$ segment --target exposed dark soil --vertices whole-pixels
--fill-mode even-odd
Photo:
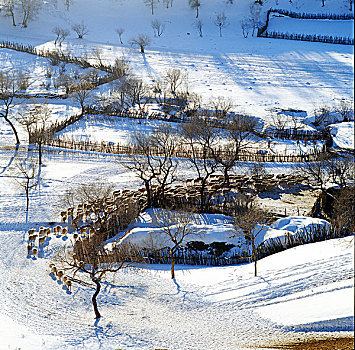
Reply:
[[[318,339],[312,339],[294,343],[287,344],[277,345],[270,347],[263,347],[273,349],[302,350],[354,350],[354,338],[347,337],[345,338],[340,338]]]

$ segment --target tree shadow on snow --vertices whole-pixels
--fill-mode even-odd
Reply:
[[[172,279],[175,285],[176,285],[177,291],[177,295],[182,294],[182,296],[183,304],[186,300],[186,298],[188,294],[192,294],[193,292],[186,291],[181,289],[181,287],[178,282],[177,282],[175,278],[173,279]]]

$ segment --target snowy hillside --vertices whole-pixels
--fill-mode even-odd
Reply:
[[[261,5],[252,0],[34,0],[39,7],[24,29],[22,11],[18,5],[10,12],[12,1],[0,0],[0,349],[51,350],[129,349],[134,350],[217,350],[280,349],[292,344],[317,349],[310,341],[325,340],[330,350],[338,339],[352,349],[354,326],[354,235],[351,230],[351,193],[336,192],[332,215],[345,215],[339,219],[339,238],[297,246],[289,242],[303,234],[327,232],[335,218],[310,217],[317,203],[321,214],[326,205],[319,197],[327,186],[334,186],[337,174],[324,174],[339,161],[343,183],[353,179],[354,124],[353,97],[354,54],[352,45],[264,38],[256,36],[256,31],[264,25],[270,8],[306,14],[352,16],[348,0],[305,0],[263,0]],[[204,163],[191,155],[187,137],[180,131],[189,117],[182,107],[180,120],[170,111],[165,112],[158,98],[160,85],[172,67],[183,72],[181,83],[189,99],[196,98],[196,110],[207,115],[215,111],[215,124],[206,122],[212,145]],[[175,148],[182,145],[187,153],[174,153],[168,156],[171,165],[164,188],[158,186],[158,170],[148,182],[151,191],[163,188],[163,199],[149,207],[147,185],[133,166],[146,158],[145,154],[118,150],[130,148],[134,133],[153,136],[161,126],[169,126]],[[193,217],[186,226],[193,232],[180,246],[182,253],[188,252],[186,241],[210,247],[198,251],[195,255],[219,257],[216,265],[175,264],[176,277],[171,279],[171,266],[152,259],[154,248],[160,248],[169,254],[176,242],[161,238],[163,230],[178,228],[178,218],[163,226],[155,220],[163,213],[178,213],[190,209]],[[275,13],[271,15],[268,30],[292,34],[354,38],[354,19],[300,19]],[[100,250],[87,258],[97,259],[104,268],[120,265],[112,253],[122,242],[129,243],[139,258],[109,278],[101,280],[85,273],[96,265],[81,259],[86,243],[100,235]],[[138,111],[135,103],[121,114],[94,110],[113,98],[119,104],[118,90],[113,90],[127,78],[145,83],[139,118],[128,118],[126,112]],[[16,77],[19,69],[26,74],[27,89],[18,88],[7,113],[6,94],[2,94],[7,77]],[[100,150],[74,149],[51,142],[51,137],[106,146],[117,146],[117,155]],[[217,122],[227,119],[213,104],[217,100],[230,105],[230,116],[243,117],[235,130]],[[60,276],[57,269],[64,248],[70,253],[76,273]],[[209,152],[232,154],[235,147],[238,153],[227,175],[222,179],[225,168]],[[238,226],[236,221],[257,207],[263,215],[253,228]],[[302,166],[328,165],[320,169],[321,185],[302,176]],[[86,107],[75,96],[77,83],[91,76]],[[46,56],[42,50],[54,50],[83,59],[83,65]],[[118,79],[110,70],[116,59],[122,59],[129,73]],[[85,191],[91,185],[95,196],[107,186],[109,194],[99,200],[101,207],[94,214],[96,204]],[[257,277],[252,259],[254,244],[271,254],[259,260]],[[140,34],[147,34],[151,39],[143,52],[130,42]],[[196,164],[213,167],[204,189],[201,174],[194,168]],[[96,300],[102,317],[95,319],[92,298],[98,281],[101,289]],[[326,154],[329,136],[334,138],[329,163],[313,161]],[[157,146],[148,144],[149,156],[161,161],[164,155]],[[49,123],[60,123],[78,115],[74,122],[62,129],[49,129]],[[300,137],[272,134],[277,128],[300,131]],[[34,46],[37,54],[15,50],[11,43]],[[348,151],[350,162],[342,162],[334,154],[338,149]],[[61,45],[56,42],[55,27],[68,32]],[[43,139],[43,165],[37,166],[39,141]],[[87,31],[80,40],[72,28],[79,24]],[[218,255],[212,244],[229,246]],[[235,144],[225,135],[232,130],[237,133]],[[32,132],[44,118],[43,130]],[[208,194],[207,205],[203,207],[202,193]],[[30,108],[44,106],[44,114]],[[12,121],[20,142],[16,145]],[[196,132],[200,124],[191,124]],[[274,242],[280,249],[269,248]],[[114,217],[114,230],[110,225]]]
[[[114,59],[123,55],[129,60],[136,75],[144,78],[147,83],[165,75],[168,68],[178,68],[187,73],[189,80],[189,90],[202,95],[204,104],[211,98],[221,95],[232,100],[237,111],[244,111],[253,115],[267,117],[271,108],[291,108],[302,109],[311,114],[315,106],[352,99],[353,51],[352,46],[265,39],[253,37],[243,38],[240,21],[249,15],[250,0],[243,0],[231,4],[223,0],[213,1],[203,1],[200,7],[198,20],[203,23],[203,36],[200,38],[196,25],[196,12],[188,6],[188,1],[174,1],[172,7],[166,8],[167,2],[155,2],[154,15],[143,0],[120,1],[108,0],[93,1],[89,0],[75,0],[68,13],[62,2],[58,2],[58,7],[49,6],[42,10],[36,19],[29,23],[28,28],[12,27],[10,17],[0,17],[0,39],[24,43],[29,43],[41,48],[54,48],[55,35],[51,31],[57,26],[72,31],[61,47],[78,56],[85,55],[93,59],[93,50],[98,48],[102,51],[103,63],[113,63]],[[287,0],[275,1],[269,0],[264,2],[259,19],[264,23],[266,10],[271,7],[281,8],[297,12],[349,14],[348,1],[326,1],[324,8],[317,0],[305,2],[294,0],[291,5]],[[319,26],[319,34],[350,35],[354,24],[350,21],[334,21],[334,30],[326,24],[326,32]],[[153,41],[147,48],[144,57],[139,53],[137,48],[132,48],[128,42],[139,33],[147,33]],[[71,26],[83,21],[88,29],[88,34],[81,40],[76,38]],[[215,21],[216,14],[223,12],[227,19],[220,38]],[[154,37],[151,25],[152,20],[158,20],[166,27],[162,35]],[[276,27],[289,32],[290,24],[281,21]],[[123,29],[122,45],[116,32],[117,27]],[[307,27],[302,22],[302,29]]]
[[[222,348],[234,350],[255,345],[271,345],[310,337],[313,333],[302,333],[309,330],[320,331],[324,337],[331,331],[333,336],[347,336],[353,328],[353,240],[349,238],[318,243],[299,247],[265,258],[259,262],[259,277],[254,277],[252,264],[217,268],[198,268],[186,266],[177,266],[176,283],[169,279],[169,266],[160,265],[144,266],[142,270],[126,270],[118,274],[114,281],[106,284],[98,300],[103,317],[100,321],[94,322],[90,299],[93,292],[88,288],[73,286],[72,293],[68,293],[58,280],[50,276],[48,265],[56,249],[65,243],[61,238],[51,237],[38,258],[26,258],[26,247],[25,232],[30,227],[46,225],[56,217],[53,211],[57,199],[70,184],[88,181],[96,176],[115,182],[122,188],[132,188],[132,175],[122,171],[110,158],[100,158],[74,154],[70,156],[57,155],[47,159],[43,172],[44,179],[41,188],[32,195],[28,224],[24,210],[24,198],[14,189],[10,174],[6,172],[1,178],[0,195],[0,279],[1,287],[0,347],[35,349],[93,349],[114,347],[136,349],[167,348],[173,350],[200,348],[211,350]],[[206,225],[208,232],[221,232],[226,229],[224,220],[215,220],[214,228]],[[11,150],[1,149],[1,166],[7,166]],[[292,230],[289,222],[283,221],[275,224],[275,228]]]

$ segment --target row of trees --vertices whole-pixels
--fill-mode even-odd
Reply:
[[[16,18],[16,14],[20,15],[22,19],[21,24],[25,29],[28,25],[29,21],[33,20],[39,12],[42,7],[46,3],[40,0],[0,0],[0,8],[6,16],[10,16],[12,20],[12,25],[15,26],[17,25]]]
[[[178,161],[173,155],[182,144],[189,152],[188,160],[191,168],[200,182],[199,191],[200,204],[199,211],[204,213],[209,199],[206,189],[211,176],[219,171],[223,172],[225,185],[229,184],[229,176],[232,169],[237,163],[240,152],[248,150],[251,146],[251,136],[258,127],[256,120],[245,116],[234,116],[230,119],[224,119],[223,128],[219,128],[223,122],[219,121],[218,128],[210,121],[200,117],[194,117],[188,122],[181,125],[177,132],[166,126],[160,128],[150,135],[139,133],[133,135],[132,142],[142,156],[133,156],[132,161],[124,165],[129,169],[135,171],[137,176],[143,183],[146,189],[148,206],[152,206],[152,186],[159,185],[159,196],[164,196],[165,188],[176,180],[177,174]],[[223,147],[219,144],[222,138],[226,141]],[[158,152],[152,150],[160,150]]]

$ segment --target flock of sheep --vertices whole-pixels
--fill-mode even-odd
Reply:
[[[66,237],[70,232],[74,240],[74,244],[79,240],[89,240],[100,230],[104,229],[108,238],[127,228],[130,223],[146,208],[148,201],[146,188],[135,190],[118,190],[113,192],[111,196],[104,198],[97,203],[81,203],[60,213],[61,219],[65,226],[57,225],[52,228],[40,227],[38,231],[34,229],[28,230],[28,256],[38,257],[39,247],[43,247],[48,237],[52,234],[58,237]],[[284,188],[305,183],[305,178],[300,176],[280,174],[275,176],[271,174],[262,176],[230,175],[228,183],[222,175],[212,175],[205,185],[205,191],[208,201],[212,201],[214,206],[220,207],[233,200],[231,196],[238,197],[238,194],[249,194],[275,190],[280,187]],[[198,179],[188,179],[184,185],[166,186],[163,192],[158,186],[151,186],[153,205],[172,208],[185,207],[195,208],[200,204],[202,180]],[[63,270],[59,270],[52,262],[50,266],[51,273],[64,283],[70,292],[72,282],[69,277],[65,275]]]
[[[54,263],[51,263],[49,266],[50,269],[52,274],[57,277],[65,284],[69,292],[70,291],[71,291],[72,282],[69,276],[65,275],[64,271],[62,270],[57,269],[57,268]]]

